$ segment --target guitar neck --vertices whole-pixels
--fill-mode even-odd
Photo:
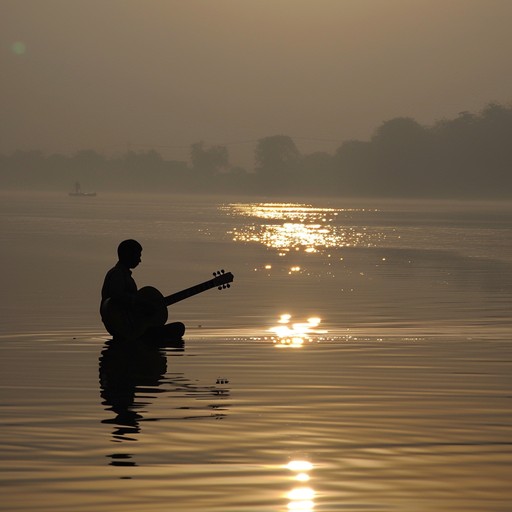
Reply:
[[[168,296],[164,297],[164,302],[166,306],[168,306],[203,292],[215,287],[219,286],[218,279],[214,278],[176,293],[172,294]]]

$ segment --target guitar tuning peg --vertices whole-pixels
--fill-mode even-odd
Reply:
[[[222,290],[222,286],[218,286],[218,290]]]
[[[225,285],[227,286],[225,287],[230,288],[230,284],[229,283]]]
[[[224,269],[222,269],[221,272],[223,275],[225,273]]]
[[[216,277],[216,272],[213,272],[213,276]]]

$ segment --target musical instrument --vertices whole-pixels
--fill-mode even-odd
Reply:
[[[163,326],[167,322],[168,316],[167,307],[185,299],[213,288],[223,289],[229,288],[234,279],[233,273],[222,270],[213,273],[214,278],[173,294],[165,296],[157,289],[151,286],[144,287],[137,291],[135,301],[140,307],[135,306],[132,310],[128,310],[115,301],[109,298],[102,302],[100,311],[103,322],[109,333],[115,336],[133,340],[141,336],[150,328]]]

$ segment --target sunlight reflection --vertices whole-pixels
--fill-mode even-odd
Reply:
[[[308,461],[297,460],[293,460],[288,463],[286,467],[291,471],[297,472],[302,472],[311,471],[313,468],[313,464]]]
[[[292,250],[313,253],[332,247],[353,247],[360,246],[369,247],[374,246],[376,241],[385,235],[377,233],[369,234],[365,228],[340,225],[339,215],[363,210],[331,208],[317,208],[306,204],[272,203],[251,203],[247,204],[231,204],[222,208],[231,214],[237,216],[253,217],[267,222],[250,223],[239,228],[234,228],[231,232],[234,241],[241,242],[257,242],[276,250],[280,256],[284,256]]]
[[[288,323],[291,318],[291,315],[289,314],[283,314],[281,315],[280,316],[280,320],[279,318],[278,322],[284,324]]]
[[[316,208],[308,204],[286,203],[250,203],[246,204],[240,203],[229,204],[229,207],[236,211],[241,215],[273,220],[283,220],[287,219],[294,220],[303,220],[308,216],[313,216],[317,219],[326,221],[328,217],[336,216],[341,212],[360,211],[362,210],[331,208]]]
[[[313,488],[307,486],[293,487],[287,494],[286,496],[289,501],[287,510],[308,512],[314,510],[314,499],[316,494]],[[309,474],[307,473],[313,469],[313,465],[309,461],[301,460],[292,460],[285,467],[292,472],[295,473],[294,479],[300,482],[306,482],[310,480]]]
[[[305,322],[292,323],[290,327],[289,324],[292,318],[290,314],[282,314],[277,322],[281,325],[276,325],[268,330],[276,335],[271,338],[277,347],[288,347],[297,348],[302,346],[306,341],[310,342],[313,341],[315,335],[324,334],[329,331],[325,330],[317,329],[322,320],[318,317],[311,317]]]

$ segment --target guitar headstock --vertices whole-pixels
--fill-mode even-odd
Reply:
[[[230,284],[234,279],[234,275],[230,272],[226,273],[223,269],[213,273],[214,279],[214,286],[217,286],[219,290],[231,287]]]

